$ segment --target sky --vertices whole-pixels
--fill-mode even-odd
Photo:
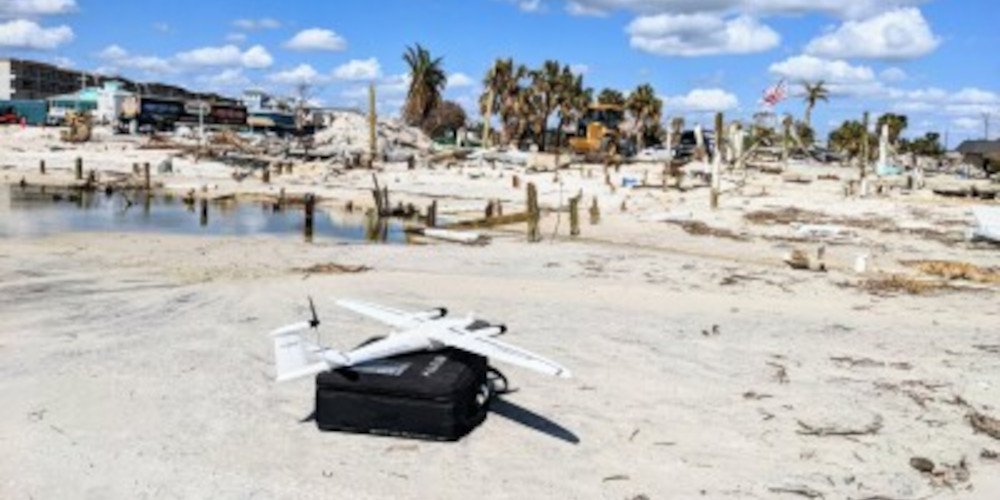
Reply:
[[[0,56],[42,60],[78,69],[175,84],[237,96],[250,87],[293,96],[298,82],[309,83],[311,98],[322,105],[365,107],[368,82],[377,83],[380,114],[396,114],[404,99],[407,80],[402,54],[406,47],[418,42],[443,59],[450,80],[445,94],[475,114],[483,77],[495,59],[510,57],[531,67],[553,58],[584,74],[586,86],[628,91],[643,83],[651,83],[665,103],[664,116],[685,116],[688,121],[709,124],[714,111],[725,111],[727,119],[748,119],[759,110],[762,91],[784,79],[790,96],[773,110],[802,118],[801,82],[823,80],[833,93],[829,102],[817,104],[812,123],[822,136],[847,119],[859,119],[864,111],[905,113],[909,118],[909,137],[937,130],[951,142],[984,136],[984,114],[993,118],[991,137],[1000,136],[1000,0],[453,0],[169,0],[0,0]]]

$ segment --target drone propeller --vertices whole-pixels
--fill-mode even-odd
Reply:
[[[312,297],[308,296],[309,305],[312,317],[309,321],[309,326],[314,329],[318,328],[320,321],[318,317]]]

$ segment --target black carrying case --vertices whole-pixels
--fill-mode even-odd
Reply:
[[[327,431],[346,431],[438,440],[459,440],[485,420],[492,394],[487,378],[489,369],[487,358],[457,349],[449,348],[444,350],[408,353],[354,367],[324,372],[317,375],[315,418],[319,429]]]

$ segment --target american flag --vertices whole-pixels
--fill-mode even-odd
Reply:
[[[766,106],[771,108],[787,97],[787,90],[785,80],[783,79],[775,85],[766,89],[763,94],[762,103]]]

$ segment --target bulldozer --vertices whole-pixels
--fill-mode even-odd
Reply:
[[[91,113],[87,112],[68,111],[64,119],[67,129],[61,132],[61,140],[65,142],[76,143],[86,142],[90,140],[93,126]]]
[[[623,154],[628,155],[634,153],[634,147],[621,131],[619,127],[624,118],[624,109],[622,105],[594,103],[590,105],[583,117],[579,120],[576,135],[569,139],[569,145],[573,152],[586,155],[612,155]]]

